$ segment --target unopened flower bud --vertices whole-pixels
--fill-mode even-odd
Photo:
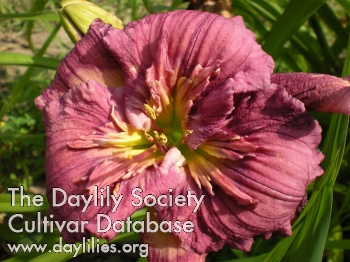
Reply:
[[[87,32],[90,25],[94,19],[99,18],[106,23],[111,24],[115,28],[119,29],[123,29],[123,24],[121,20],[112,14],[94,4],[84,0],[62,0],[61,3],[62,8],[59,12],[60,19],[64,28],[71,40],[75,43],[83,37]]]

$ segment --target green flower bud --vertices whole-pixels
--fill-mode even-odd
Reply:
[[[111,24],[115,28],[119,29],[123,29],[123,24],[121,20],[115,16],[103,9],[99,7],[94,4],[84,0],[62,0],[61,3],[62,9],[58,11],[63,27],[71,40],[75,43],[83,37],[87,32],[90,25],[95,18],[99,18],[106,23]]]

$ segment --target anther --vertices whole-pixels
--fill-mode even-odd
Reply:
[[[181,144],[185,143],[185,142],[189,135],[193,133],[193,130],[185,130],[182,135]]]
[[[154,135],[154,137],[157,143],[160,147],[164,145],[166,145],[166,144],[168,141],[167,137],[162,133],[159,135],[160,134],[156,131],[153,131]]]
[[[144,106],[148,116],[153,120],[156,120],[156,116],[155,112],[152,107],[147,104],[144,104]]]

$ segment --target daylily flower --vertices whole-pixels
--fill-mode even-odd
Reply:
[[[324,173],[320,166],[323,156],[317,148],[321,140],[321,128],[305,109],[350,114],[350,89],[348,80],[326,75],[300,73],[273,74],[274,61],[256,42],[254,34],[245,27],[241,17],[227,19],[213,14],[194,11],[177,11],[149,16],[129,24],[122,30],[115,29],[99,20],[93,22],[87,34],[63,60],[52,83],[36,100],[37,107],[42,111],[47,135],[47,149],[46,164],[48,197],[52,204],[52,190],[57,187],[64,189],[68,194],[92,194],[95,184],[101,189],[112,188],[114,196],[125,195],[122,205],[113,213],[110,207],[89,206],[86,212],[82,212],[83,205],[75,208],[67,204],[61,207],[51,207],[57,221],[69,220],[88,221],[85,233],[62,232],[66,241],[73,242],[91,234],[110,240],[117,234],[113,230],[103,233],[96,231],[97,213],[107,214],[113,221],[124,220],[138,209],[131,204],[131,191],[137,187],[143,189],[142,196],[149,194],[156,196],[163,194],[184,195],[189,191],[198,196],[206,195],[197,213],[193,213],[193,207],[155,206],[153,210],[156,220],[192,221],[194,225],[193,233],[179,232],[168,236],[145,233],[142,237],[143,241],[151,244],[150,261],[159,259],[197,261],[203,260],[209,251],[219,251],[225,244],[248,252],[256,235],[268,239],[274,232],[287,236],[291,234],[291,222],[296,216],[297,209],[305,202],[306,188],[317,177]]]

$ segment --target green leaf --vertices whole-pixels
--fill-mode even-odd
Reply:
[[[291,261],[320,261],[322,260],[324,248],[328,232],[331,215],[332,205],[333,200],[332,195],[332,191],[329,187],[328,189],[322,190],[321,194],[317,198],[317,200],[313,206],[308,213],[305,220],[304,220],[300,230],[290,249],[288,254],[284,259]]]
[[[1,234],[0,235],[0,239],[3,240],[8,241],[12,243],[18,243],[23,237],[25,233],[15,233],[11,230],[7,224],[0,224],[0,230]]]
[[[347,0],[337,0],[337,1],[346,11],[350,16],[350,2]]]
[[[350,240],[335,240],[333,241],[328,241],[325,248],[326,250],[335,249],[350,250]]]
[[[23,202],[23,206],[21,206],[20,197],[19,193],[15,195],[14,201],[15,203],[13,207],[11,204],[11,194],[0,194],[0,212],[14,213],[35,212],[44,211],[48,209],[49,205],[49,204],[45,196],[42,197],[44,201],[42,205],[40,206],[34,206],[31,202],[28,206],[28,201],[24,200]],[[30,196],[30,200],[31,199],[35,196],[32,194],[27,194]]]
[[[318,12],[320,16],[322,19],[326,24],[335,34],[343,46],[343,48],[346,48],[347,44],[347,38],[348,32],[343,26],[339,18],[330,7],[329,4],[325,4],[320,8]],[[350,3],[348,0],[347,2],[350,7]]]
[[[35,21],[39,21],[37,20],[30,20],[28,21],[27,21],[25,29],[26,37],[27,40],[30,48],[33,52],[35,52],[31,37],[34,24]],[[45,5],[47,2],[47,0],[35,0],[32,4],[31,10],[30,13],[36,13],[40,12],[44,9]]]
[[[150,14],[154,11],[152,11],[152,7],[149,1],[147,0],[142,0],[145,8],[146,8],[148,14]]]
[[[261,262],[265,261],[265,260],[267,256],[267,254],[263,254],[265,255],[256,256],[252,257],[248,257],[236,259],[224,260],[220,260],[220,262]]]
[[[261,15],[266,19],[270,21],[273,21],[280,16],[280,9],[277,8],[279,7],[273,4],[273,3],[263,0],[252,0],[248,1],[250,5],[254,7],[259,15]]]
[[[276,261],[281,261],[284,256],[288,250],[288,249],[291,245],[294,239],[298,233],[300,229],[300,228],[299,224],[298,226],[293,228],[293,232],[292,236],[289,237],[282,240],[276,245],[272,251],[267,254],[267,257],[264,257],[264,262]]]
[[[33,56],[15,53],[5,52],[0,52],[0,64],[5,65],[15,65],[30,66],[34,66],[51,69],[56,70],[60,60],[52,58],[37,57]]]
[[[14,13],[12,14],[0,14],[0,20],[9,19],[32,20],[38,20],[55,21],[59,21],[59,17],[57,13]]]
[[[274,25],[269,33],[266,38],[263,44],[263,49],[268,53],[274,58],[278,56],[279,52],[283,46],[297,31],[320,7],[324,4],[325,0],[291,0],[285,10]]]

